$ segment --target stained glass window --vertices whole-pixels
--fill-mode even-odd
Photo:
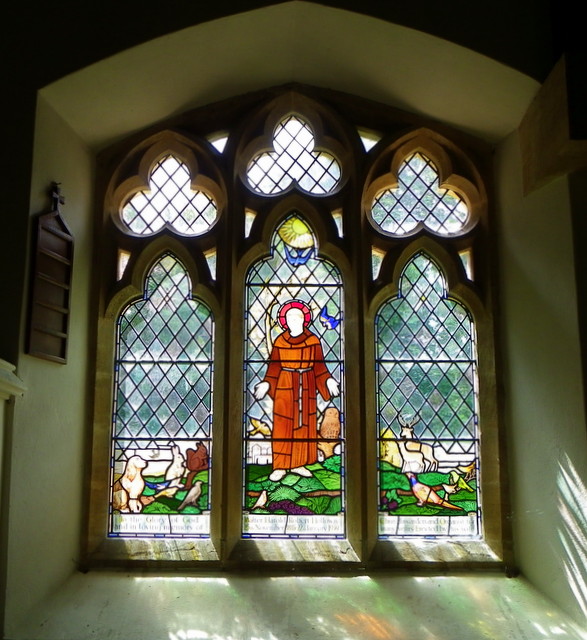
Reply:
[[[336,538],[345,536],[344,459],[343,291],[340,274],[333,264],[318,256],[316,239],[309,225],[299,213],[293,212],[278,228],[273,238],[270,257],[254,264],[248,272],[245,296],[245,332],[246,338],[244,403],[245,411],[243,423],[245,457],[243,474],[244,496],[243,536],[263,538]]]
[[[482,420],[483,451],[500,451],[494,378],[488,196],[475,163],[449,138],[379,109],[375,131],[365,130],[358,99],[338,104],[327,91],[323,100],[289,89],[184,115],[180,134],[173,120],[151,135],[112,150],[111,160],[101,168],[104,206],[98,251],[105,256],[99,282],[97,380],[108,380],[114,400],[105,400],[104,384],[96,387],[94,449],[101,460],[93,468],[88,547],[96,561],[150,558],[225,567],[263,561],[350,563],[443,562],[503,558],[500,474],[495,457],[480,460]],[[484,361],[478,367],[477,336]]]
[[[111,500],[109,532],[110,536],[139,537],[165,536],[178,537],[205,537],[209,535],[210,490],[209,475],[211,448],[213,353],[214,349],[214,321],[210,310],[204,302],[191,298],[191,281],[183,265],[172,254],[165,254],[152,268],[146,279],[144,298],[127,306],[119,316],[117,329],[111,470]]]
[[[386,189],[377,195],[372,205],[371,215],[375,223],[383,230],[395,235],[405,235],[415,230],[419,225],[423,225],[437,234],[448,235],[460,232],[468,219],[469,213],[465,201],[452,190],[440,187],[438,170],[431,160],[421,153],[414,153],[402,163],[398,175],[398,186],[393,189]]]
[[[150,176],[150,189],[138,192],[124,204],[121,216],[124,222],[132,232],[142,235],[152,235],[167,225],[177,232],[189,236],[199,235],[206,232],[216,220],[218,212],[216,204],[211,196],[200,190],[192,190],[190,173],[186,165],[172,155],[167,155],[157,163]]]
[[[297,116],[291,115],[280,122],[275,131],[273,141],[273,151],[260,154],[253,159],[248,168],[247,175],[249,183],[254,190],[267,195],[280,193],[290,187],[295,181],[303,191],[314,194],[326,194],[333,190],[340,180],[341,172],[339,162],[330,153],[314,151],[314,135],[308,124]]]
[[[477,363],[474,324],[471,315],[463,305],[448,297],[445,279],[437,264],[424,253],[418,253],[406,266],[401,277],[399,296],[383,304],[376,316],[376,367],[379,464],[379,535],[384,538],[405,537],[457,537],[474,538],[480,536],[479,475],[479,439],[477,397]]]

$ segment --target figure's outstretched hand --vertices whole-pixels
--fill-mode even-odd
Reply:
[[[339,395],[340,393],[338,382],[333,378],[331,377],[326,380],[326,385],[329,392],[331,396],[335,397]]]
[[[270,387],[269,382],[263,381],[256,385],[254,391],[254,395],[255,399],[260,400],[264,398],[268,392]]]

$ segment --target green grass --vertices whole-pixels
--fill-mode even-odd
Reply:
[[[306,467],[314,474],[310,477],[303,477],[296,474],[289,473],[280,481],[274,482],[269,479],[272,469],[272,465],[260,465],[248,464],[246,471],[247,478],[246,487],[246,506],[249,510],[253,507],[262,491],[267,491],[267,502],[264,507],[255,509],[252,513],[287,513],[283,509],[273,510],[270,504],[279,502],[288,501],[298,506],[303,507],[318,515],[323,514],[333,515],[342,512],[342,498],[340,494],[342,487],[340,471],[341,467],[341,460],[339,454],[326,459],[323,463],[319,462]],[[308,495],[325,491],[338,491],[340,495]]]
[[[461,515],[465,516],[471,512],[476,512],[478,508],[476,493],[476,481],[472,480],[467,483],[473,491],[462,489],[448,496],[448,501],[462,508],[462,511],[453,510],[445,507],[433,505],[417,506],[417,499],[412,495],[402,495],[399,491],[410,491],[410,485],[406,476],[398,468],[384,461],[380,461],[380,491],[387,500],[387,504],[380,502],[380,509],[398,516],[407,515],[427,516],[447,515],[456,516]],[[438,486],[442,484],[452,485],[450,473],[429,472],[418,474],[418,481],[432,487]],[[439,496],[446,499],[444,490],[438,488],[437,492]],[[389,509],[390,502],[395,508]]]

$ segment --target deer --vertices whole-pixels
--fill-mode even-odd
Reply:
[[[414,430],[413,425],[420,421],[417,414],[412,420],[408,421],[398,415],[398,420],[401,426],[400,439],[398,443],[403,442],[406,449],[410,452],[421,452],[424,462],[424,471],[436,471],[438,468],[438,461],[435,457],[433,447],[414,438]]]
[[[395,437],[391,429],[388,429],[382,442],[381,458],[396,467],[400,467],[402,473],[412,472],[415,473],[422,473],[425,469],[424,455],[421,451],[413,450],[408,450],[406,440],[394,439],[387,439],[388,435]]]

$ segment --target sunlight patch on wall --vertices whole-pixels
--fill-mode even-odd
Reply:
[[[587,540],[584,533],[587,529],[587,488],[575,468],[566,452],[561,460],[557,484],[559,489],[558,504],[560,516],[560,522],[558,534],[566,555],[562,560],[569,586],[578,605],[583,614],[587,617]]]

